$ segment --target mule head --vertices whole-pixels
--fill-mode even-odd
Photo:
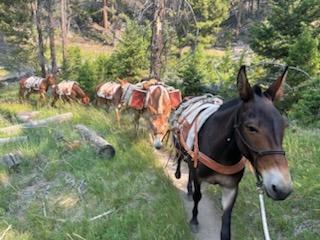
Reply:
[[[52,86],[56,84],[55,80],[55,76],[54,75],[50,73],[51,74],[47,74],[45,79],[46,79],[48,86]]]
[[[128,85],[129,83],[129,81],[124,79],[117,78],[117,81],[120,83],[121,87],[124,87]]]
[[[81,101],[84,105],[88,105],[90,101],[90,98],[88,96],[84,96],[81,100]]]
[[[238,134],[237,139],[237,143],[241,152],[249,159],[255,170],[257,177],[261,178],[264,189],[269,197],[275,200],[284,200],[292,191],[292,183],[287,160],[284,153],[282,145],[286,124],[285,120],[274,106],[273,101],[279,99],[283,94],[282,88],[286,78],[288,70],[287,67],[281,76],[264,92],[257,86],[251,87],[247,78],[245,67],[243,65],[238,74],[237,84],[239,93],[242,103],[240,110],[237,114],[237,123],[235,124]]]
[[[168,121],[171,111],[171,103],[169,95],[167,90],[162,86],[154,86],[148,90],[148,95],[146,101],[146,105],[148,116],[148,122],[149,122],[153,137],[153,144],[156,149],[161,149],[162,145],[162,140],[166,133],[168,129]]]

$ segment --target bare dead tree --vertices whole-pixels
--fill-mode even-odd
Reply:
[[[105,30],[106,31],[108,30],[110,23],[109,25],[108,16],[108,11],[107,0],[103,0],[103,22]]]
[[[51,72],[55,75],[57,72],[56,51],[55,44],[55,37],[54,24],[53,13],[54,9],[53,8],[54,4],[54,0],[47,0],[48,21],[49,25],[49,39],[50,45],[51,63]]]
[[[38,39],[38,54],[39,64],[41,69],[41,73],[42,77],[45,77],[46,75],[45,61],[44,50],[43,36],[41,24],[41,0],[35,0],[37,1],[33,2],[32,7],[34,18],[35,23],[37,31]]]
[[[61,16],[61,29],[62,47],[62,51],[63,61],[64,63],[66,59],[66,55],[67,39],[67,0],[61,0],[60,4]]]
[[[242,18],[243,8],[243,4],[244,4],[242,0],[238,0],[238,10],[236,14],[236,19],[237,23],[236,28],[236,37],[239,37],[240,31],[242,24]]]
[[[163,27],[165,12],[165,0],[154,0],[154,10],[152,26],[151,52],[150,71],[150,76],[155,78],[160,79],[161,75],[161,63],[162,53],[164,45],[163,38]]]

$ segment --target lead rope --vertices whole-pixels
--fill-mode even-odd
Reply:
[[[260,209],[262,221],[263,228],[265,240],[271,240],[268,227],[266,215],[264,200],[264,192],[261,184],[257,184],[257,188],[259,195]]]

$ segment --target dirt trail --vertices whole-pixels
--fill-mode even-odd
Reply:
[[[205,190],[206,186],[205,184],[202,184],[202,198],[199,204],[199,212],[198,216],[199,224],[199,232],[194,235],[194,239],[199,240],[220,240],[221,215],[221,210],[219,210],[220,203],[216,202],[207,195]],[[193,205],[193,200],[188,200],[187,196],[187,192],[186,188],[188,179],[188,170],[186,164],[184,163],[181,164],[181,179],[176,179],[174,175],[176,168],[175,162],[171,158],[168,162],[168,155],[161,151],[156,151],[160,163],[163,167],[165,172],[179,191],[180,196],[183,201],[188,217],[188,222],[191,218]]]

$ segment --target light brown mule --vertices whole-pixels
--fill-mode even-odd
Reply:
[[[115,109],[115,112],[118,123],[120,122],[120,111],[123,104],[123,95],[130,84],[127,80],[118,79],[119,83],[114,82],[104,83],[100,83],[100,84],[96,86],[95,91],[96,94],[94,102],[96,106],[103,106],[107,108],[107,110],[111,107]],[[103,87],[104,88],[106,87],[107,94],[105,94],[101,93]]]
[[[135,111],[135,126],[137,131],[139,127],[139,120],[142,115],[145,118],[151,129],[152,130],[153,144],[156,149],[160,149],[162,146],[162,140],[168,129],[168,121],[172,108],[169,92],[166,87],[160,84],[156,84],[154,85],[148,86],[146,97],[143,109],[139,111]]]
[[[36,93],[40,95],[39,98],[40,101],[46,98],[45,95],[49,88],[51,85],[51,87],[55,85],[55,78],[53,74],[48,74],[41,82],[37,88],[36,90],[33,86],[29,87],[28,88],[27,83],[28,77],[24,77],[20,79],[19,84],[19,97],[20,101],[21,101],[26,98],[28,99],[32,93]]]
[[[90,100],[89,98],[81,87],[75,81],[74,84],[72,86],[69,94],[62,94],[62,96],[59,92],[58,94],[59,84],[54,87],[53,90],[53,96],[54,98],[51,104],[52,107],[55,107],[55,103],[60,99],[62,99],[64,103],[65,102],[71,103],[71,101],[77,102],[81,101],[82,104],[87,105],[89,104]]]

